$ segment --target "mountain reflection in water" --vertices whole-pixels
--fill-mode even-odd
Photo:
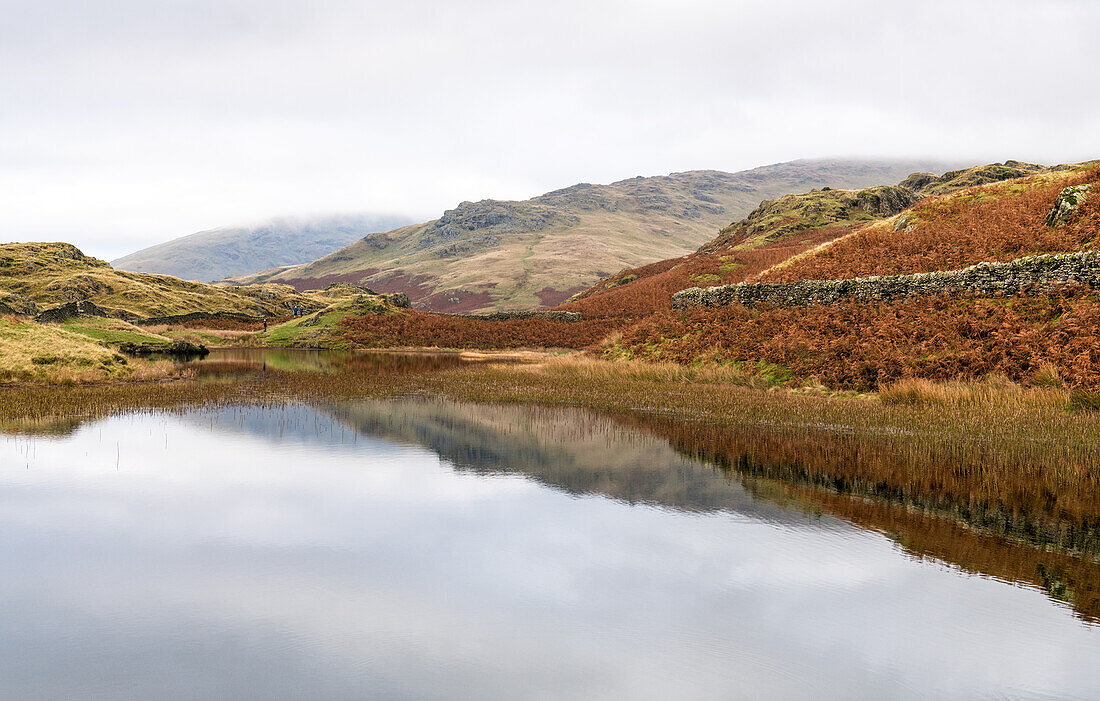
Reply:
[[[958,515],[774,475],[791,473],[791,464],[745,458],[754,451],[663,420],[626,422],[580,410],[469,405],[436,400],[365,401],[128,415],[82,425],[60,438],[0,437],[0,556],[8,566],[0,592],[0,695],[13,698],[570,697],[598,698],[741,697],[828,698],[1030,695],[1089,698],[1100,686],[1095,560],[978,531]]]

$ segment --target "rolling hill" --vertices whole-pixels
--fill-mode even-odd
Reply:
[[[279,318],[290,316],[295,307],[310,313],[330,307],[337,299],[352,298],[368,294],[365,290],[345,285],[333,286],[331,290],[302,293],[287,285],[224,286],[182,280],[169,276],[116,270],[104,261],[85,255],[73,245],[65,243],[0,243],[0,314],[34,317],[53,307],[74,303],[90,302],[111,317],[133,321],[139,321],[191,314],[221,314]]]
[[[295,318],[279,338],[321,343],[329,340],[332,327],[344,316],[392,312],[396,301],[349,284],[301,293],[286,285],[223,286],[182,280],[170,276],[114,270],[107,262],[87,256],[70,243],[0,243],[0,382],[15,381],[77,382],[140,378],[148,367],[130,362],[120,353],[177,352],[201,351],[203,343],[221,343],[265,326],[264,317],[279,322],[298,310],[307,316]]]
[[[820,189],[767,201],[693,253],[623,271],[606,279],[557,308],[578,315],[580,320],[537,319],[488,321],[409,310],[390,315],[353,317],[345,321],[347,341],[361,346],[542,347],[589,348],[610,357],[734,366],[767,383],[805,383],[852,390],[875,389],[902,380],[972,380],[990,376],[1021,384],[1100,389],[1100,306],[1097,302],[1100,258],[1100,161],[1048,167],[1010,161],[949,172],[941,176],[914,174],[897,185],[852,190]],[[767,289],[840,288],[845,293],[819,303],[797,295],[757,295],[789,302],[738,303],[753,296],[718,286],[738,283]],[[916,293],[880,294],[891,283],[876,276],[925,275]],[[950,286],[961,268],[987,282],[965,289]],[[700,302],[673,307],[673,298],[700,298]],[[676,294],[693,287],[710,289]]]
[[[182,279],[208,282],[253,272],[260,269],[308,262],[342,247],[366,235],[411,223],[407,217],[383,215],[346,215],[309,219],[279,218],[254,226],[220,228],[196,233],[146,248],[112,261],[114,267],[121,270],[170,275]]]
[[[284,282],[302,290],[322,287],[336,281],[363,283],[383,292],[406,292],[418,308],[449,313],[538,308],[556,305],[617,271],[692,252],[730,222],[740,219],[763,199],[820,187],[862,187],[900,180],[915,171],[940,170],[944,164],[920,161],[799,160],[736,173],[693,171],[647,178],[639,177],[604,185],[582,183],[520,202],[491,200],[462,203],[434,221],[367,236],[312,263],[279,268],[231,279],[239,283]]]

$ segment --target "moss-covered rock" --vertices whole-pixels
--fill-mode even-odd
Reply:
[[[1075,186],[1064,188],[1059,195],[1054,206],[1046,217],[1046,225],[1055,226],[1067,222],[1073,213],[1086,199],[1091,187],[1088,183]]]

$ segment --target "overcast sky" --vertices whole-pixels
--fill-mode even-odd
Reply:
[[[995,161],[1013,158],[1053,163],[1100,158],[1100,94],[1095,73],[1100,55],[1100,2],[1092,0],[903,2],[743,0],[472,2],[457,0],[324,1],[314,0],[0,0],[0,240],[68,240],[105,259],[197,230],[285,215],[367,211],[403,213],[428,220],[463,199],[523,198],[580,181],[598,182],[698,168],[736,170],[797,158],[841,155],[918,156]]]

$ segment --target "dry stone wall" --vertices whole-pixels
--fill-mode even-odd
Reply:
[[[987,296],[1024,294],[1050,288],[1060,283],[1074,282],[1100,289],[1100,252],[1092,252],[1040,255],[1018,259],[1007,263],[980,263],[962,270],[820,281],[811,280],[788,283],[755,283],[747,282],[714,287],[685,289],[673,295],[673,308],[683,309],[700,306],[720,306],[735,303],[747,306],[763,302],[791,305],[831,304],[843,300],[885,300],[917,295],[964,294]]]
[[[581,321],[582,315],[576,312],[572,312],[556,310],[535,310],[533,311],[506,311],[481,314],[459,314],[449,315],[471,319],[489,321],[503,321],[533,319],[542,319],[555,321],[574,322]]]

